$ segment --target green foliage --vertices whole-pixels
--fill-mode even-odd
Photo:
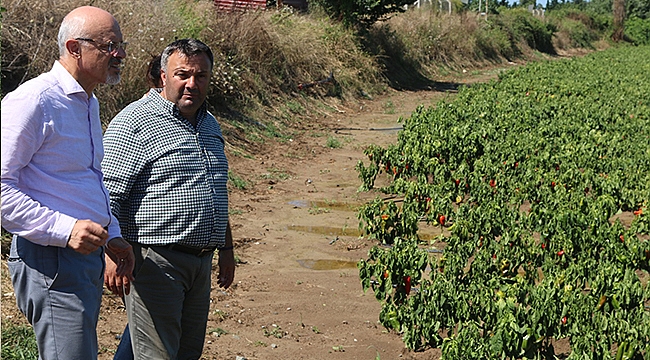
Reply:
[[[316,0],[315,3],[321,7],[332,19],[336,19],[343,22],[347,26],[353,27],[359,25],[363,27],[368,27],[380,20],[385,19],[394,13],[405,12],[404,5],[412,5],[412,0]]]
[[[408,349],[419,349],[429,346],[442,348],[442,359],[555,359],[554,343],[566,338],[571,346],[569,358],[594,359],[619,359],[646,358],[650,352],[650,253],[648,203],[650,196],[650,78],[650,46],[613,49],[570,60],[536,63],[503,73],[498,82],[462,88],[453,102],[441,102],[435,107],[417,109],[404,123],[396,144],[385,147],[371,146],[365,150],[369,164],[359,163],[357,167],[364,189],[372,189],[378,176],[386,176],[389,184],[377,190],[390,195],[390,201],[378,198],[360,208],[358,215],[362,232],[385,246],[375,246],[358,266],[362,288],[371,289],[383,306],[378,318],[385,327],[401,334]],[[422,223],[441,228],[442,233],[433,244],[423,244],[417,233]]]
[[[244,190],[248,188],[249,186],[249,182],[234,173],[235,172],[230,171],[228,173],[228,179],[229,183],[237,189],[240,190]]]
[[[637,17],[642,19],[646,19],[650,17],[650,3],[646,0],[625,0],[626,14],[627,18]],[[581,5],[582,9],[591,12],[602,14],[607,14],[611,15],[613,6],[613,0],[591,0]]]
[[[501,16],[494,21],[509,32],[511,39],[515,40],[524,39],[528,46],[534,49],[547,53],[554,53],[552,42],[552,36],[555,29],[534,16],[526,10],[522,8],[515,8],[500,12]]]
[[[578,21],[568,18],[561,18],[557,28],[560,29],[567,33],[571,42],[571,47],[582,48],[587,48],[591,49],[594,47],[590,44],[597,38],[593,32],[582,22]]]
[[[340,148],[343,146],[340,140],[335,137],[331,136],[329,136],[326,143],[326,146],[329,148],[335,149],[336,148]]]
[[[8,232],[3,228],[1,230],[1,238],[0,243],[1,251],[2,255],[7,255],[9,254],[12,240],[12,234]]]
[[[21,325],[15,325],[3,320],[2,333],[2,341],[1,358],[8,360],[29,360],[38,358],[38,351],[34,332],[31,326]]]
[[[518,51],[516,44],[512,43],[507,30],[495,25],[490,17],[484,26],[483,31],[479,31],[476,36],[477,39],[476,44],[479,51],[488,59],[497,59],[502,56],[508,59],[514,59]]]
[[[200,9],[195,8],[197,1],[195,0],[174,0],[171,4],[170,11],[175,11],[178,16],[182,19],[181,26],[177,32],[177,36],[179,39],[186,38],[196,38],[200,39],[202,32],[207,26],[206,22],[203,18],[206,14],[200,12]]]
[[[625,27],[625,32],[626,36],[630,38],[634,44],[641,45],[650,45],[650,18],[643,19],[634,17],[627,20]]]

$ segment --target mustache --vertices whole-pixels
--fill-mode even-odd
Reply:
[[[124,64],[122,60],[123,59],[115,58],[111,58],[109,62],[109,66],[112,66],[117,65],[121,68],[124,68]]]

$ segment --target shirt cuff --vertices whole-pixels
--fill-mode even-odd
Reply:
[[[48,246],[66,247],[71,235],[71,233],[77,221],[77,219],[64,214],[60,214],[55,228],[48,244]]]
[[[110,225],[108,227],[108,241],[109,241],[115,238],[122,238],[121,231],[119,224],[117,221],[112,221]]]

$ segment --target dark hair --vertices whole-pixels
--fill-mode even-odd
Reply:
[[[151,60],[148,65],[147,70],[147,81],[151,87],[156,88],[162,88],[163,86],[161,75],[161,54],[153,55]]]
[[[173,53],[178,52],[188,57],[189,57],[201,54],[205,54],[209,57],[210,65],[212,69],[214,62],[214,57],[210,48],[204,43],[199,40],[189,38],[187,39],[182,39],[174,41],[166,47],[162,53],[161,60],[161,69],[166,72],[169,58]]]

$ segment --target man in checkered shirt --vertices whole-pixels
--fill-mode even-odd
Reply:
[[[163,51],[161,62],[162,89],[152,89],[146,97],[129,105],[112,120],[104,135],[105,156],[102,163],[105,184],[110,193],[111,209],[120,223],[123,237],[132,244],[136,259],[133,281],[117,276],[112,266],[106,269],[105,283],[108,289],[125,297],[133,352],[136,359],[199,359],[202,353],[210,301],[212,259],[215,249],[219,250],[219,273],[217,283],[224,289],[233,283],[235,268],[232,237],[228,217],[228,195],[226,185],[228,177],[228,164],[224,151],[224,141],[218,121],[206,109],[205,103],[213,67],[213,54],[207,45],[195,39],[182,39],[172,43]]]

